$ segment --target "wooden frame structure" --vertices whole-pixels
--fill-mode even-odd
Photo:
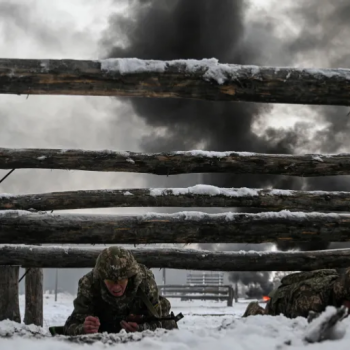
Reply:
[[[226,189],[202,185],[180,189],[130,189],[63,192],[22,195],[0,195],[0,243],[9,245],[0,248],[0,264],[5,268],[22,266],[37,271],[28,279],[28,294],[34,288],[30,278],[40,287],[40,269],[44,267],[92,267],[99,250],[76,248],[65,249],[44,246],[23,246],[23,244],[92,243],[197,243],[202,242],[221,243],[230,242],[261,243],[288,240],[309,242],[322,240],[344,242],[350,240],[350,216],[339,211],[349,212],[350,192],[315,192],[236,188]],[[231,103],[240,101],[270,103],[341,105],[350,106],[350,69],[313,69],[242,66],[218,63],[216,59],[202,60],[157,61],[133,59],[114,59],[90,61],[67,60],[0,59],[0,94],[77,95],[199,99],[225,103]],[[73,169],[83,171],[106,171],[148,173],[166,176],[189,173],[271,174],[306,177],[350,175],[350,154],[323,155],[319,154],[291,155],[250,153],[229,151],[225,152],[192,151],[148,154],[123,151],[104,151],[41,149],[16,149],[0,148],[0,169]],[[253,253],[227,252],[206,252],[158,249],[152,251],[152,259],[147,258],[150,251],[134,250],[136,257],[150,267],[169,267],[187,269],[234,271],[308,270],[349,266],[350,250],[336,250],[309,252],[257,252]],[[56,214],[57,210],[72,209],[119,207],[237,207],[260,208],[263,214],[231,213],[212,215],[203,213],[183,212],[171,215],[154,213],[141,216],[66,215]],[[37,312],[43,304],[39,297],[31,307],[27,302],[28,314],[26,321],[42,325],[42,313]],[[0,287],[0,296],[5,293]]]

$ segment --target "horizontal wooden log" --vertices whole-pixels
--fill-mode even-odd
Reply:
[[[78,170],[87,171],[148,173],[159,175],[171,175],[193,173],[222,173],[245,174],[251,173],[283,175],[306,177],[315,176],[350,175],[350,154],[333,154],[328,155],[316,154],[293,155],[281,154],[265,154],[241,152],[181,151],[177,152],[159,153],[116,152],[108,150],[100,151],[91,151],[76,149],[24,149],[0,148],[0,169],[25,169],[29,168],[44,169]]]
[[[143,249],[130,249],[137,261],[151,268],[166,268],[209,271],[307,271],[325,268],[344,268],[350,266],[350,249],[339,249],[316,251],[271,252],[267,251],[250,252],[216,252],[187,249]],[[103,248],[88,248],[14,245],[0,246],[0,265],[13,265],[25,267],[56,268],[93,268],[97,257]]]
[[[326,105],[350,105],[350,69],[334,69],[296,68],[245,66],[230,64],[219,64],[216,59],[161,61],[118,58],[113,59],[89,61],[85,60],[23,59],[0,59],[0,93],[7,94],[78,95],[162,98],[176,98],[195,99],[215,101],[246,101],[251,102]]]
[[[285,211],[254,214],[238,213],[207,214],[200,212],[182,212],[171,214],[148,213],[143,215],[94,215],[33,213],[26,211],[9,211],[0,211],[0,244],[50,244],[54,243],[67,244],[72,243],[79,244],[139,244],[162,243],[263,243],[283,241],[294,242],[317,242],[321,241],[336,242],[343,242],[350,241],[350,215],[294,212]]]
[[[287,209],[307,211],[350,211],[350,192],[302,191],[279,190],[236,188],[223,188],[207,185],[197,185],[189,188],[169,188],[100,190],[71,191],[34,194],[18,195],[0,194],[0,210],[12,209],[45,211],[58,210],[117,207],[239,207],[258,208],[268,210],[276,210]]]

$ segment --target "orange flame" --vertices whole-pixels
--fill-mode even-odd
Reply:
[[[264,297],[262,299],[267,302],[269,299],[270,301],[270,297],[266,296],[262,296]]]

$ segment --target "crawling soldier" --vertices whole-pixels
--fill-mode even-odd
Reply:
[[[281,281],[281,285],[275,290],[270,293],[270,298],[264,310],[257,302],[251,302],[244,313],[243,317],[254,315],[277,315],[282,314],[288,318],[303,317],[308,317],[309,311],[316,313],[323,312],[327,306],[339,307],[343,305],[349,307],[350,297],[350,268],[343,274],[339,274],[336,270],[330,269],[322,269],[313,271],[294,273],[284,277]]]
[[[176,321],[157,321],[139,324],[135,322],[115,321],[116,317],[123,315],[143,315],[160,317],[169,315],[171,306],[169,301],[158,294],[158,290],[153,273],[145,266],[138,263],[129,251],[119,247],[110,247],[103,250],[98,257],[94,269],[79,280],[78,292],[74,304],[74,310],[65,323],[63,334],[68,335],[76,335],[107,332],[112,333],[117,333],[122,329],[132,332],[162,328],[170,329],[177,328]]]

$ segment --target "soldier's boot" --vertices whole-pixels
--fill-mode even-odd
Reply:
[[[246,317],[256,315],[263,315],[265,314],[265,310],[264,308],[260,306],[258,302],[250,302],[248,305],[246,310],[243,316],[241,317]]]

